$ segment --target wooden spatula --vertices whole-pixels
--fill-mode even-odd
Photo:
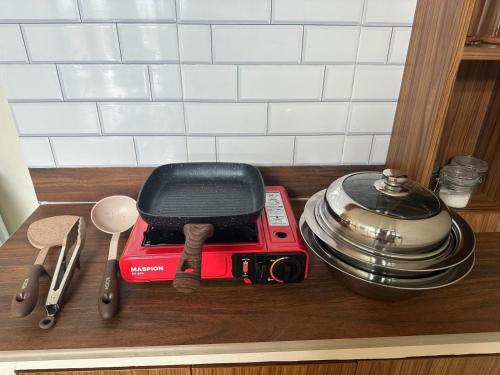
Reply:
[[[79,218],[78,216],[66,215],[60,215],[39,220],[33,223],[28,227],[27,236],[29,241],[32,246],[40,250],[36,259],[27,276],[23,281],[21,286],[15,294],[11,304],[11,315],[18,317],[24,317],[32,312],[37,303],[39,290],[39,280],[40,276],[47,273],[43,265],[49,250],[54,247],[61,246],[68,231]]]

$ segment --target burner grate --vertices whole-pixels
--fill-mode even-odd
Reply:
[[[258,243],[258,234],[256,224],[252,224],[244,226],[228,228],[216,228],[213,236],[206,241],[207,244],[223,244],[246,243]],[[186,241],[182,230],[168,230],[157,228],[153,226],[148,226],[147,230],[144,233],[144,237],[142,245],[146,247],[176,245],[182,245]]]

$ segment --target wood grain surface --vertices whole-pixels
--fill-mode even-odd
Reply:
[[[465,46],[463,53],[462,60],[500,60],[500,47],[496,45],[488,44],[484,44],[477,46]]]
[[[31,169],[30,171],[39,201],[58,202],[95,202],[107,196],[119,194],[136,198],[143,183],[151,172],[153,168],[63,168]],[[384,166],[370,165],[363,165],[359,166],[308,166],[286,167],[263,167],[259,168],[267,185],[282,185],[287,187],[288,193],[291,197],[308,197],[327,186],[336,179],[346,174],[366,170],[382,170]]]
[[[466,61],[460,65],[446,117],[437,158],[437,162],[441,165],[448,164],[453,156],[461,154],[476,154],[476,147],[482,132],[482,126],[488,115],[491,101],[495,94],[496,83],[500,67],[499,63],[487,61]]]
[[[211,367],[192,367],[191,371],[191,375],[354,375],[356,370],[356,362],[339,362],[337,363],[298,364],[294,365],[287,364],[275,365],[229,366]]]
[[[496,375],[500,374],[500,356],[467,356],[465,357],[422,358],[417,359],[385,360],[359,361],[357,367],[356,375],[455,375]]]
[[[452,90],[463,52],[463,48],[474,5],[474,0],[419,0],[417,5],[406,63],[387,160],[386,164],[405,171],[414,179],[426,185],[428,185],[436,157]]]
[[[500,331],[500,234],[478,234],[477,239],[477,264],[470,275],[456,285],[424,293],[409,300],[393,302],[375,301],[354,294],[337,282],[326,265],[313,256],[310,271],[310,277],[302,283],[278,285],[247,285],[238,280],[203,281],[201,289],[190,296],[175,292],[171,282],[148,284],[121,283],[122,308],[118,316],[108,321],[102,320],[98,313],[96,299],[110,237],[94,228],[89,220],[90,204],[74,205],[43,205],[0,250],[0,338],[0,350],[17,350],[71,348],[97,348],[245,342],[257,342],[441,334]],[[25,318],[20,319],[9,316],[9,307],[12,295],[22,280],[36,256],[37,251],[29,245],[25,234],[29,223],[40,218],[60,214],[83,215],[88,223],[86,243],[81,256],[82,269],[74,282],[70,297],[60,313],[56,326],[44,332],[38,328],[38,321],[44,314],[43,303],[49,280],[43,279],[39,302],[33,313]],[[57,252],[51,252],[47,264],[54,266]],[[296,206],[297,211],[304,200],[298,200]]]
[[[491,101],[489,111],[482,128],[482,132],[474,154],[483,159],[488,161],[489,165],[489,170],[486,179],[481,188],[481,191],[494,202],[494,206],[500,209],[500,63],[498,63],[497,78],[497,82],[494,91],[494,95]]]
[[[41,371],[21,371],[17,373],[20,375],[190,375],[190,367],[169,367],[167,368],[137,369],[118,369],[114,370],[104,369],[80,370]]]

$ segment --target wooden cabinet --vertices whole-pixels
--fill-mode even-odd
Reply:
[[[454,155],[471,154],[487,161],[490,167],[489,173],[479,192],[474,196],[467,208],[459,211],[476,232],[500,232],[500,152],[500,46],[465,46],[466,34],[470,24],[475,23],[480,14],[484,0],[418,0],[413,28],[387,160],[387,166],[404,170],[413,178],[426,185],[430,182],[434,167],[446,165]]]
[[[145,369],[99,370],[67,370],[32,372],[28,371],[17,373],[21,375],[480,375],[500,375],[500,356],[490,355],[476,356],[422,358],[385,360],[365,360],[345,362],[317,362],[319,363],[235,365],[176,367]]]
[[[339,362],[337,363],[313,364],[281,365],[232,366],[214,367],[192,367],[192,375],[355,375],[356,367],[356,362]]]
[[[496,356],[475,356],[473,357],[455,357],[410,359],[394,360],[381,360],[359,361],[357,365],[356,375],[448,375],[481,375],[479,374],[489,375],[500,374],[500,357]]]

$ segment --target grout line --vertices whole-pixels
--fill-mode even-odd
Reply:
[[[215,157],[217,163],[219,158],[218,155],[218,136],[215,136],[214,139],[215,153]]]
[[[132,136],[132,138],[134,149],[134,155],[136,163],[136,166],[139,166],[139,153],[137,149],[136,138],[135,136]]]
[[[148,78],[148,83],[149,91],[150,101],[154,101],[153,96],[153,87],[151,79],[152,74],[151,73],[151,68],[148,64],[146,67]]]
[[[151,102],[149,98],[114,98],[110,99],[90,98],[67,98],[64,102],[93,102],[97,101],[100,103],[115,103],[113,102],[126,103],[134,102],[143,103]],[[395,98],[381,99],[377,98],[367,99],[343,99],[329,99],[324,101],[328,103],[397,103],[399,99]],[[275,100],[264,99],[262,100],[249,100],[241,101],[240,103],[256,104],[275,103],[295,104],[304,103],[321,103],[321,100],[311,100],[283,99]],[[195,100],[191,99],[187,100],[179,99],[159,99],[154,102],[163,103],[202,103],[207,104],[218,103],[233,104],[238,102],[227,100]],[[10,99],[8,103],[61,103],[62,101],[58,99]]]
[[[269,0],[270,2],[270,17],[269,24],[272,24],[273,22],[273,14],[274,0]]]
[[[80,0],[75,0],[76,2],[78,13],[80,20],[81,23],[82,21],[82,13],[80,7]]]
[[[367,6],[366,4],[368,0],[364,0],[363,2],[362,17],[361,21],[359,25],[359,31],[357,43],[357,48],[356,53],[355,64],[358,64],[358,58],[360,49],[361,39],[362,34],[364,25],[363,24],[364,19]],[[351,92],[352,94],[352,90],[351,88]]]
[[[352,102],[349,102],[348,105],[348,109],[346,123],[344,129],[344,134],[348,134],[349,133],[351,117],[352,109]]]
[[[17,25],[19,26],[20,31],[24,47],[26,55],[28,60],[28,64],[31,64],[32,62],[32,60],[29,52],[28,45],[26,41],[26,39],[24,33],[23,28],[21,24]]]
[[[90,65],[122,65],[122,62],[118,61],[102,60],[95,60],[91,61],[83,60],[64,60],[46,60],[42,61],[31,62],[36,65],[56,63],[60,65],[73,65],[77,64]],[[301,65],[295,61],[285,61],[281,62],[269,61],[250,62],[244,61],[238,61],[234,62],[219,62],[214,64],[224,66],[236,65],[237,64],[248,66],[272,66],[277,67],[284,66],[288,67]],[[155,65],[177,65],[181,64],[186,65],[199,65],[208,66],[213,64],[199,61],[188,62],[170,61],[148,60],[141,60],[139,61],[124,61],[123,65],[146,65],[144,64]],[[355,65],[357,62],[350,62],[330,61],[328,62],[309,62],[302,64],[310,67],[323,65],[338,66]],[[384,65],[381,63],[359,63],[358,65],[369,66],[377,66]],[[6,62],[1,64],[15,64],[19,62]],[[393,63],[390,65],[406,65],[403,63]]]
[[[368,157],[368,164],[372,163],[371,162],[373,150],[373,148],[375,140],[375,136],[372,136],[371,144],[370,149],[370,151]]]
[[[101,137],[103,135],[104,135],[103,129],[103,125],[102,116],[100,108],[98,104],[98,102],[95,102],[96,106],[98,118],[98,123]]]
[[[205,21],[176,22],[175,20],[139,19],[135,20],[119,19],[98,19],[82,20],[81,23],[91,25],[98,24],[112,24],[116,23],[133,24],[139,24],[152,25],[156,24],[175,25],[182,25],[205,26],[210,25],[219,26],[265,26],[269,25],[269,22],[226,22],[219,21],[214,23]],[[412,23],[393,22],[389,23],[373,23],[363,24],[359,22],[345,22],[339,21],[325,22],[302,22],[283,22],[273,23],[273,25],[294,26],[298,26],[302,25],[309,26],[355,26],[378,27],[413,27]],[[34,22],[30,21],[25,22],[21,20],[22,24],[31,25],[72,25],[79,24],[80,22],[76,20],[42,20]],[[16,24],[16,22],[6,22],[3,24]]]
[[[179,30],[179,26],[177,23],[176,32],[177,40],[177,44],[179,60],[179,72],[181,96],[180,101],[184,103],[185,102],[183,84],[182,65],[180,53],[180,43]],[[174,2],[176,18],[178,19],[179,12],[178,5],[178,0],[175,0]],[[186,119],[185,112],[184,104],[183,103],[184,124],[185,134],[187,135]]]
[[[58,80],[60,92],[61,92],[62,99],[63,103],[66,99],[63,87],[62,81],[60,75],[59,68],[57,64],[55,64],[55,67]]]
[[[305,49],[304,50],[305,34],[305,25],[302,25],[301,45],[300,58],[300,64],[303,64]]]
[[[123,58],[121,44],[118,29],[117,23],[114,23],[115,27],[116,34],[120,57],[120,62],[123,63]]]
[[[270,104],[268,101],[266,111],[266,130],[265,135],[269,135],[269,129],[270,115],[269,117],[270,111]]]
[[[327,79],[326,73],[327,67],[325,64],[323,67],[322,84],[320,99],[319,101],[321,102],[324,101],[324,94],[326,83],[326,77]],[[351,86],[351,90],[352,92],[352,88]]]
[[[186,160],[184,161],[188,162],[190,161],[189,158],[189,153],[188,140],[188,136],[186,135],[184,135],[184,139],[186,154]]]
[[[389,46],[387,52],[386,61],[385,59],[385,64],[389,64],[389,59],[390,55],[393,45],[394,27],[391,27],[391,34],[389,40]]]
[[[342,143],[340,155],[341,155],[340,158],[339,164],[343,164],[343,159],[345,147],[346,139],[347,139],[347,135],[344,134],[343,138],[343,142]]]
[[[240,88],[239,90],[240,82],[240,70],[239,65],[236,65],[236,102],[240,102]]]
[[[210,55],[211,60],[211,64],[215,63],[214,62],[214,46],[213,39],[214,39],[213,35],[215,31],[213,28],[213,25],[209,25],[210,31],[210,51],[211,57]]]
[[[292,153],[292,162],[291,164],[292,166],[295,165],[296,152],[296,148],[297,136],[294,136],[293,148]]]
[[[57,168],[59,165],[59,164],[57,160],[56,155],[52,141],[52,139],[51,137],[47,137],[51,151],[54,162],[54,164]]]
[[[179,0],[174,0],[174,6],[175,20],[173,22],[177,24],[181,24],[180,19],[180,7],[178,3]]]
[[[188,136],[189,135],[190,135],[189,131],[189,127],[187,122],[186,119],[186,115],[185,102],[182,102],[182,113],[183,117],[184,131],[184,135]]]
[[[199,137],[203,138],[210,137],[222,137],[226,138],[237,137],[265,137],[269,138],[274,137],[285,137],[298,136],[302,137],[333,136],[388,136],[392,135],[392,132],[359,132],[338,131],[334,132],[318,132],[272,133],[267,134],[259,133],[247,133],[243,132],[235,133],[225,133],[221,132],[213,133],[197,133],[189,134],[169,132],[138,132],[134,133],[120,132],[107,133],[101,134],[105,137],[131,137],[135,136],[142,137]],[[23,138],[38,138],[42,137],[61,138],[69,137],[74,138],[80,138],[99,137],[99,134],[93,133],[59,133],[55,134],[39,133],[31,133],[27,134],[20,134],[19,136]]]
[[[370,1],[368,0],[363,0],[362,13],[362,15],[361,20],[359,25],[362,26],[363,26],[366,14],[367,8],[367,1]]]

